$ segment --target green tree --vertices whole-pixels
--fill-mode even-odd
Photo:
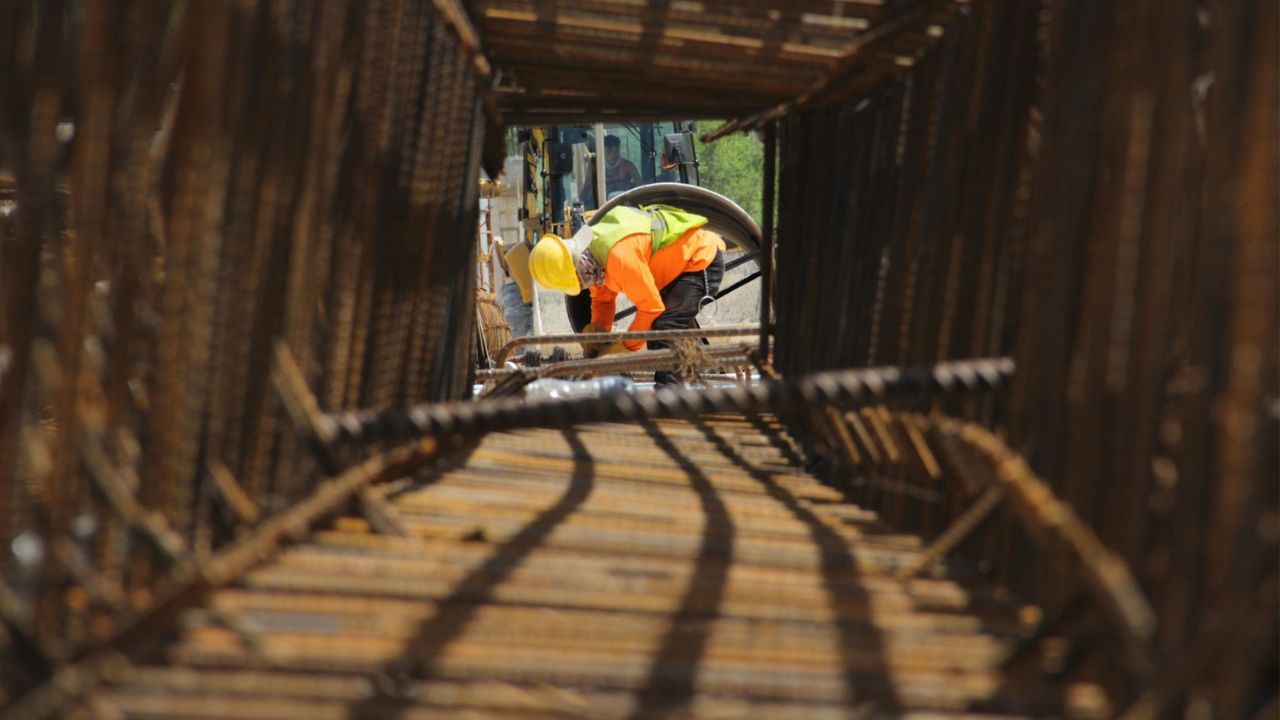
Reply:
[[[763,144],[755,133],[737,133],[707,144],[696,138],[695,144],[699,165],[700,185],[719,193],[735,201],[759,223],[762,219],[761,205],[762,200]],[[703,133],[721,123],[713,122],[699,122],[698,133]]]

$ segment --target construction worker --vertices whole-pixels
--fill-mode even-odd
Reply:
[[[716,234],[704,228],[708,218],[660,204],[640,209],[618,206],[591,225],[586,225],[567,242],[554,234],[545,234],[531,251],[529,267],[533,278],[544,286],[576,296],[585,286],[591,293],[591,322],[583,332],[609,332],[613,325],[617,294],[626,294],[637,310],[629,331],[683,329],[691,327],[700,309],[715,298],[724,274],[724,241]],[[641,350],[644,341],[629,341],[604,348],[601,353]],[[679,382],[673,372],[655,372],[655,386],[675,385]],[[669,342],[648,342],[649,349],[668,348]]]
[[[629,190],[644,183],[640,172],[632,162],[621,156],[621,143],[619,137],[607,134],[604,139],[604,166],[606,185],[606,198],[598,203],[595,198],[596,184],[595,175],[596,163],[588,165],[583,185],[579,193],[580,198],[587,207],[599,207],[616,193]]]

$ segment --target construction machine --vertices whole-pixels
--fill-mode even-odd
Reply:
[[[511,131],[508,138],[507,182],[513,190],[496,201],[500,207],[497,249],[503,272],[520,288],[517,302],[514,291],[506,292],[504,304],[516,334],[541,334],[542,326],[535,290],[527,269],[529,251],[545,232],[567,237],[615,206],[673,205],[708,217],[710,229],[720,234],[730,246],[744,251],[735,263],[756,262],[761,242],[761,231],[750,215],[732,200],[699,185],[699,165],[694,139],[695,123],[676,121],[656,123],[579,125],[525,128]],[[590,297],[585,293],[564,299],[570,327],[578,333],[590,322]],[[617,145],[618,151],[610,163],[605,145]],[[522,312],[532,317],[526,324],[516,319]],[[632,312],[624,306],[617,316],[620,320]],[[518,302],[523,308],[510,306]]]

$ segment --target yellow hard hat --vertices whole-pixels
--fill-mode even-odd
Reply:
[[[553,234],[545,234],[535,246],[529,257],[529,269],[535,281],[544,286],[571,295],[578,295],[581,290],[572,254],[568,246],[562,238]]]

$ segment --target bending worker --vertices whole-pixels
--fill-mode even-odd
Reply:
[[[703,228],[708,218],[667,206],[656,205],[641,209],[617,206],[592,225],[586,225],[568,242],[553,234],[544,235],[530,254],[530,271],[535,280],[546,287],[574,295],[588,287],[591,295],[591,323],[584,332],[611,332],[618,293],[626,295],[637,309],[629,331],[689,329],[701,307],[715,297],[723,278],[725,244],[717,234]],[[655,386],[674,385],[679,382],[672,371],[655,372]],[[632,341],[608,348],[608,352],[641,350],[644,341]],[[649,349],[666,348],[668,343],[650,341]]]

